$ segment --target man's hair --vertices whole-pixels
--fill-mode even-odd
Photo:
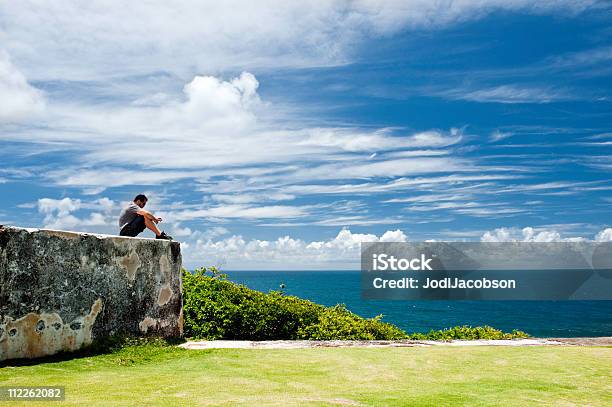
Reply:
[[[134,199],[133,201],[135,202],[138,201],[148,201],[148,198],[143,194],[138,194]]]

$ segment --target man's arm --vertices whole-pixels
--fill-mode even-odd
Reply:
[[[151,213],[143,209],[139,209],[136,213],[156,223],[157,223],[163,220],[162,219],[158,217],[156,217]]]

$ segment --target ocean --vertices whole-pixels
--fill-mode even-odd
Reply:
[[[360,271],[224,271],[229,280],[259,291],[279,290],[281,284],[285,284],[284,292],[328,306],[343,303],[354,313],[369,318],[383,313],[383,321],[392,323],[409,332],[425,332],[460,325],[482,326],[486,324],[505,331],[519,329],[537,337],[577,337],[612,336],[612,301],[399,301],[361,300],[360,295]]]

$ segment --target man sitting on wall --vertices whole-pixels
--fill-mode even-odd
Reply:
[[[156,239],[172,240],[172,237],[159,230],[156,225],[163,220],[162,219],[143,209],[149,199],[144,194],[139,194],[134,198],[133,202],[122,211],[119,218],[120,236],[136,237],[147,228],[154,232],[156,236]]]

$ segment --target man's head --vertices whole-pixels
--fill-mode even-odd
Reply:
[[[143,208],[146,204],[148,200],[148,199],[144,194],[140,194],[136,196],[133,201],[135,204],[141,208]]]

